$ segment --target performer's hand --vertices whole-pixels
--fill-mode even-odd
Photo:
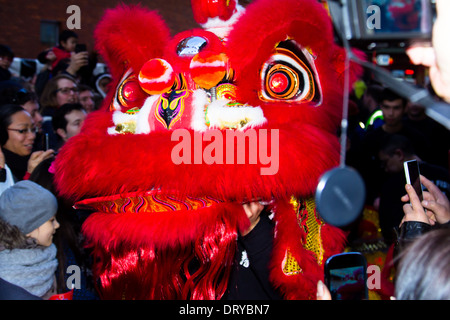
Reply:
[[[264,208],[264,205],[263,205],[258,201],[255,202],[251,202],[243,204],[243,207],[246,213],[246,214],[250,221],[250,226],[245,232],[241,233],[242,237],[250,233],[260,220],[260,215]]]

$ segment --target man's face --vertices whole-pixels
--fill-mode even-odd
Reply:
[[[94,98],[94,94],[89,90],[84,90],[86,91],[81,91],[79,94],[79,100],[81,104],[82,104],[84,108],[88,113],[94,111],[95,105]]]
[[[70,37],[65,41],[61,41],[61,45],[66,51],[70,52],[74,52],[75,50],[75,48],[78,42],[78,39],[74,37]]]
[[[401,123],[405,108],[402,99],[399,99],[390,101],[387,100],[383,100],[381,104],[380,108],[383,114],[385,124],[389,126],[393,126],[397,125]]]
[[[62,106],[63,104],[70,103],[77,103],[79,100],[79,95],[77,86],[74,82],[70,80],[65,78],[60,78],[62,79],[59,79],[57,84],[58,90],[57,88],[56,98],[58,106]]]
[[[73,110],[73,111],[65,115],[65,119],[67,120],[67,124],[64,136],[62,136],[63,140],[66,141],[70,138],[80,133],[80,131],[86,117],[86,115],[85,111],[75,110]]]

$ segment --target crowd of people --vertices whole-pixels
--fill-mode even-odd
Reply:
[[[71,138],[79,133],[87,115],[98,108],[107,90],[96,91],[95,83],[111,81],[106,73],[94,78],[93,71],[96,61],[85,51],[78,51],[78,36],[73,31],[63,31],[58,46],[40,53],[38,58],[45,66],[31,83],[16,77],[8,70],[15,54],[7,45],[0,46],[0,299],[46,299],[70,292],[73,299],[98,299],[90,266],[90,255],[83,245],[81,226],[88,212],[73,209],[67,201],[58,197],[53,184],[52,164],[59,148]],[[424,107],[412,104],[382,85],[366,79],[364,94],[353,96],[354,110],[349,119],[350,126],[346,165],[356,168],[365,182],[367,191],[365,205],[378,213],[380,235],[385,245],[382,249],[395,248],[394,262],[396,266],[395,295],[396,299],[450,299],[450,277],[448,265],[450,206],[448,198],[450,194],[450,131],[427,116]],[[434,37],[435,57],[427,60],[420,48],[412,48],[408,53],[414,63],[422,63],[429,67],[431,83],[439,96],[450,103],[450,64],[439,50],[449,50],[441,47],[440,35],[450,17],[450,4],[438,1],[439,18],[436,22]],[[406,182],[403,170],[403,161],[419,160],[425,199],[421,202],[412,187]],[[81,288],[69,288],[67,284],[68,275],[65,271],[70,264],[81,267]],[[245,208],[253,227],[257,225],[262,208],[252,210]],[[317,299],[330,299],[328,289],[319,281]],[[360,228],[364,214],[350,227],[350,242],[353,229]],[[426,272],[432,267],[433,273]]]
[[[363,178],[367,189],[366,206],[370,206],[378,213],[379,225],[383,240],[393,249],[394,254],[390,264],[384,267],[388,269],[395,267],[395,274],[392,286],[392,298],[403,300],[450,300],[449,261],[450,229],[449,176],[450,164],[449,131],[438,123],[427,117],[424,107],[415,105],[376,83],[370,83],[361,99],[355,99],[355,103],[360,103],[361,112],[354,115],[347,156],[347,164],[356,168]],[[449,57],[450,47],[445,35],[450,25],[450,1],[436,0],[437,16],[433,29],[432,46],[414,45],[405,51],[413,64],[423,65],[429,69],[430,83],[437,99],[450,103],[450,62]],[[421,172],[420,181],[425,192],[421,201],[411,185],[406,183],[403,171],[403,161],[418,160]],[[317,300],[331,300],[330,290],[320,280],[317,286]]]
[[[60,34],[59,45],[40,53],[37,58],[44,66],[33,78],[27,79],[11,72],[10,67],[14,57],[13,51],[6,45],[0,45],[0,134],[1,138],[0,161],[1,174],[0,181],[1,204],[0,227],[0,298],[35,299],[53,299],[68,298],[64,294],[70,293],[71,299],[98,299],[91,276],[89,252],[84,252],[83,240],[80,232],[82,223],[86,217],[84,211],[75,211],[69,203],[58,197],[53,184],[53,169],[52,164],[61,146],[69,139],[79,133],[87,114],[98,109],[107,92],[111,76],[106,73],[94,75],[96,60],[89,56],[88,51],[78,51],[78,36],[74,31],[66,30]],[[71,265],[80,267],[81,288],[72,288],[66,283],[69,275],[66,270]]]

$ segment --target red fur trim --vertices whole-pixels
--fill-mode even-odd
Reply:
[[[111,214],[98,212],[93,214],[88,218],[83,226],[83,232],[89,236],[89,241],[103,247],[114,248],[126,243],[127,247],[136,249],[142,246],[163,248],[168,247],[184,246],[193,241],[198,237],[203,234],[208,227],[225,218],[237,229],[247,227],[248,220],[240,204],[218,204],[213,206],[194,211],[190,210],[185,210],[170,212],[152,212],[130,213]],[[101,224],[102,228],[98,228]]]
[[[336,66],[336,70],[338,75],[338,79],[341,86],[345,85],[344,84],[344,74],[346,70],[345,67],[345,63],[346,53],[344,48],[337,47],[333,57],[334,65]],[[349,77],[349,81],[350,85],[349,90],[353,90],[351,84],[355,82],[359,78],[363,71],[363,67],[361,65],[357,64],[350,60]],[[356,49],[352,49],[352,53],[357,57],[362,60],[366,60],[366,56],[364,52]]]
[[[159,15],[155,12],[143,8],[138,5],[132,6],[119,5],[114,9],[108,9],[93,34],[96,40],[96,48],[104,58],[110,68],[114,78],[120,77],[126,68],[126,63],[134,70],[138,72],[141,66],[147,61],[153,58],[160,57],[167,44],[170,34],[168,27]]]
[[[93,272],[102,280],[99,290],[103,299],[220,299],[226,290],[229,276],[232,269],[238,228],[248,228],[248,220],[241,206],[226,204],[196,211],[179,211],[171,213],[108,214],[94,213],[88,218],[83,226],[84,233],[88,235],[88,241],[94,248],[94,256],[97,262]],[[189,273],[189,263],[195,258],[199,266],[193,274]]]
[[[170,153],[179,142],[171,140],[171,132],[160,132],[147,135],[117,135],[111,136],[106,133],[106,128],[112,126],[111,113],[100,111],[89,115],[85,122],[82,133],[70,140],[60,151],[55,164],[55,181],[62,196],[78,200],[86,197],[106,196],[126,192],[148,191],[155,187],[165,190],[176,190],[183,196],[209,195],[224,201],[240,201],[262,197],[267,199],[289,197],[293,194],[305,196],[313,193],[320,177],[324,171],[337,165],[339,152],[336,137],[322,130],[295,121],[280,128],[275,124],[273,128],[279,129],[279,169],[276,175],[261,176],[261,168],[265,168],[269,165],[257,164],[232,165],[228,164],[174,164]],[[226,138],[222,149],[226,151]],[[190,131],[192,138],[195,133]],[[249,158],[247,149],[247,164]],[[204,147],[209,143],[205,142]]]

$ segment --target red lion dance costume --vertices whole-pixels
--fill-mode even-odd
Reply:
[[[105,101],[102,109],[89,115],[80,134],[69,141],[61,150],[56,161],[56,181],[60,194],[76,202],[76,206],[94,211],[84,223],[83,231],[92,246],[101,297],[107,299],[219,299],[223,297],[235,262],[236,242],[239,232],[250,226],[242,204],[247,201],[269,201],[275,227],[269,270],[270,283],[286,299],[315,299],[317,281],[323,278],[323,264],[327,257],[343,250],[346,237],[342,231],[323,222],[315,209],[313,197],[319,177],[327,170],[339,165],[339,142],[335,134],[342,114],[342,96],[345,51],[334,43],[330,17],[321,4],[313,0],[258,0],[244,8],[234,1],[193,1],[194,16],[203,28],[183,32],[170,39],[168,27],[156,13],[137,6],[121,6],[107,11],[95,32],[97,48],[109,65],[115,84]],[[248,143],[244,153],[238,148],[230,149],[225,138],[230,133],[248,134],[247,139],[257,143],[260,156],[255,158]],[[266,154],[277,152],[269,168]],[[189,266],[195,261],[194,272]],[[191,152],[182,146],[192,146]]]

